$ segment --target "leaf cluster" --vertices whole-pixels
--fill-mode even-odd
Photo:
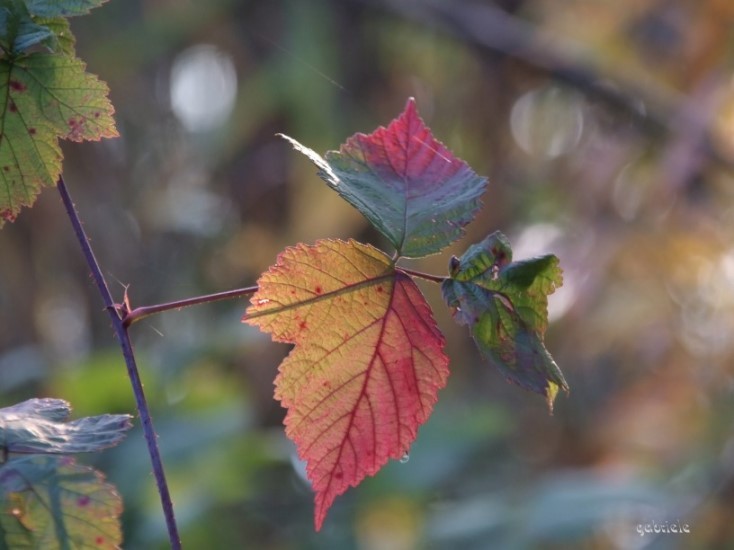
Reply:
[[[118,548],[122,539],[119,519],[122,509],[121,499],[112,486],[105,482],[102,474],[91,468],[77,464],[68,454],[99,451],[118,444],[132,426],[129,415],[103,415],[67,421],[71,408],[67,402],[57,399],[33,399],[0,410],[0,452],[3,458],[0,468],[0,548],[40,548],[49,549],[75,547]]]
[[[469,248],[461,258],[451,258],[448,277],[419,274],[399,265],[400,259],[433,255],[462,237],[479,210],[487,182],[431,135],[411,97],[400,117],[369,134],[355,133],[339,149],[322,156],[287,136],[282,136],[315,163],[322,179],[349,203],[360,211],[395,249],[392,255],[355,241],[324,240],[286,249],[261,279],[243,320],[271,334],[274,340],[294,344],[275,381],[275,396],[287,410],[286,432],[296,444],[316,494],[315,524],[318,531],[336,497],[408,452],[421,425],[428,419],[449,374],[445,343],[429,305],[413,280],[414,276],[441,283],[443,296],[458,322],[468,326],[482,356],[512,382],[544,396],[551,410],[557,392],[569,388],[543,342],[547,322],[547,296],[563,283],[557,257],[545,256],[514,262],[508,238],[497,232]],[[59,139],[94,140],[117,135],[105,84],[86,72],[84,63],[76,57],[67,17],[86,13],[103,0],[3,0],[0,12],[0,222],[14,220],[22,207],[32,205],[42,186],[54,185],[62,172]],[[105,416],[64,423],[69,405],[55,400],[36,400],[0,411],[0,444],[6,458],[0,477],[5,514],[0,520],[0,532],[11,545],[33,544],[50,547],[62,540],[91,540],[101,547],[119,538],[115,520],[93,527],[88,512],[110,518],[119,513],[119,500],[94,472],[81,469],[68,460],[45,455],[95,451],[117,443],[129,425],[127,418]],[[19,453],[43,456],[16,458]],[[127,302],[119,311],[130,313]]]
[[[441,283],[444,298],[459,323],[468,325],[482,356],[512,382],[545,396],[550,411],[559,389],[569,390],[566,381],[543,343],[547,322],[547,296],[563,283],[558,259],[551,255],[512,263],[512,250],[506,237],[498,232],[469,248],[461,258],[452,258],[448,277],[425,276],[398,266],[398,259],[433,255],[461,237],[479,209],[487,182],[439,142],[420,118],[412,98],[398,118],[368,135],[359,133],[323,157],[290,137],[282,136],[316,165],[321,178],[368,219],[396,249],[392,256],[354,241],[318,241],[312,248],[301,245],[283,251],[275,265],[261,277],[244,320],[272,334],[274,340],[296,345],[280,367],[275,396],[288,411],[285,421],[287,434],[295,441],[316,494],[315,525],[319,529],[334,498],[378,470],[391,459],[401,459],[416,438],[418,427],[426,421],[448,376],[448,357],[443,353],[444,340],[435,323],[431,309],[411,278],[418,275]]]

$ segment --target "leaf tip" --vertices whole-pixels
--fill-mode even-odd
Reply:
[[[310,149],[291,137],[281,133],[277,133],[276,136],[288,141],[295,150],[301,153],[311,160],[318,167],[318,174],[326,183],[332,187],[336,187],[339,183],[339,179],[327,161],[320,155],[312,149]]]
[[[560,385],[549,380],[546,392],[546,400],[548,407],[548,412],[552,417],[554,410],[553,406],[556,398],[560,390],[563,390],[566,395],[568,395],[570,390],[565,380],[562,380],[562,384]]]
[[[314,504],[314,528],[316,532],[319,532],[323,526],[325,520],[328,512],[334,500],[336,495],[329,495],[327,492],[317,491],[315,495]]]
[[[121,431],[130,430],[133,426],[133,419],[132,415],[126,414],[122,414],[120,415],[116,415],[120,418],[119,428]]]
[[[547,387],[546,394],[546,398],[548,409],[549,414],[553,416],[553,408],[554,402],[559,390],[560,389],[558,385],[552,382],[549,382]]]
[[[315,532],[319,532],[321,529],[323,525],[323,523],[325,519],[325,513],[320,513],[318,509],[316,509],[314,515],[314,526]]]

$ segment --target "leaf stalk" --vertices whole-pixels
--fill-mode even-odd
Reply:
[[[121,306],[122,314],[122,324],[127,327],[140,320],[149,316],[171,310],[177,310],[195,305],[245,297],[254,294],[258,288],[257,286],[253,286],[205,295],[154,305],[137,307],[127,312],[126,306]]]
[[[443,283],[448,277],[435,275],[418,271],[403,267],[398,267],[397,269],[413,277],[419,278],[439,284]]]

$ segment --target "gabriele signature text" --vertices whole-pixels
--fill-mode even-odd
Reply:
[[[690,533],[690,525],[687,523],[683,523],[679,520],[677,521],[651,522],[637,525],[636,530],[638,534],[642,537],[648,534],[686,534]]]

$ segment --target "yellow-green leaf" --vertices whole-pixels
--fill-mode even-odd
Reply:
[[[14,220],[23,207],[31,206],[42,187],[54,185],[61,172],[62,155],[58,142],[59,138],[75,141],[90,140],[117,136],[113,116],[114,110],[107,97],[108,86],[96,77],[85,72],[85,63],[71,56],[57,54],[36,53],[19,58],[0,60],[0,223]]]

